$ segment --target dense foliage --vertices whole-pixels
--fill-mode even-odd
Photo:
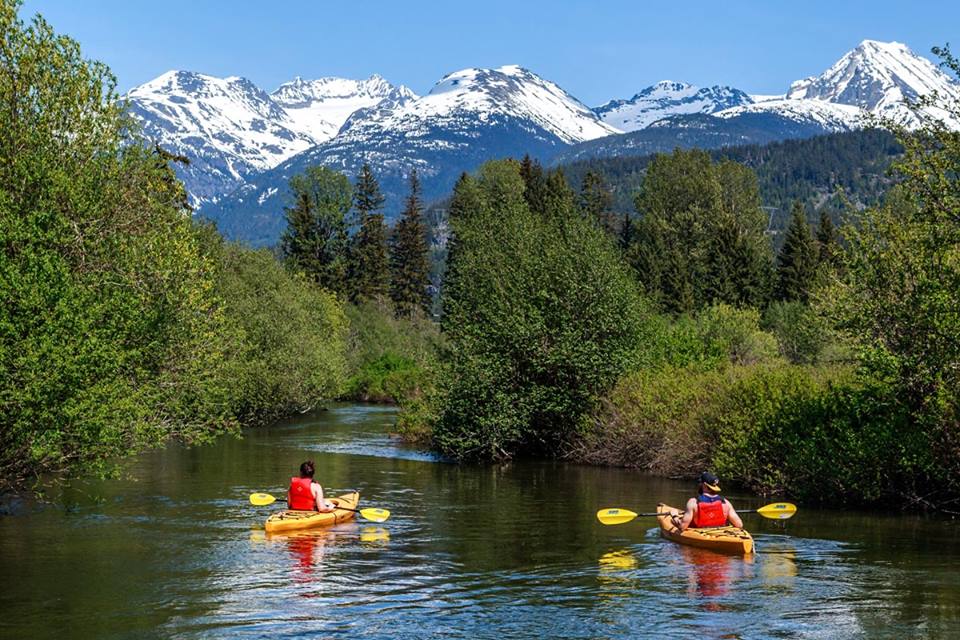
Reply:
[[[202,440],[230,425],[221,334],[224,320],[214,297],[209,262],[202,256],[188,216],[183,210],[184,193],[167,164],[167,156],[140,144],[106,67],[83,59],[76,42],[56,34],[40,17],[27,26],[17,18],[18,3],[3,1],[0,6],[0,182],[0,289],[3,301],[0,311],[0,473],[6,485],[26,483],[42,473],[85,467],[102,468],[109,457],[143,448],[174,436],[191,441]]]
[[[769,216],[769,227],[774,234],[775,245],[779,246],[781,233],[788,226],[792,203],[798,200],[811,209],[826,212],[837,220],[848,202],[856,206],[868,206],[879,202],[892,183],[887,171],[894,159],[904,150],[889,132],[873,129],[758,145],[729,147],[708,152],[715,161],[728,160],[744,165],[756,172],[762,203]],[[563,170],[574,183],[581,183],[587,172],[594,172],[605,179],[613,195],[613,211],[619,218],[634,211],[634,199],[642,184],[646,170],[654,155],[591,159],[564,165]]]
[[[561,184],[562,173],[548,175],[534,210],[528,203],[521,165],[510,160],[483,164],[476,178],[462,178],[450,208],[458,212],[452,221],[456,242],[451,269],[456,276],[445,291],[444,313],[451,354],[442,404],[433,437],[440,449],[461,458],[505,459],[520,453],[554,453],[583,426],[583,418],[597,397],[635,362],[642,340],[643,304],[630,275],[604,231],[576,210],[573,191]]]
[[[347,217],[352,205],[352,186],[343,174],[324,167],[310,167],[302,174],[293,176],[289,181],[294,205],[286,210],[287,228],[281,238],[282,252],[291,267],[302,272],[311,280],[327,290],[343,294],[346,290],[348,257]]]
[[[648,294],[666,310],[677,313],[689,312],[714,303],[742,305],[760,305],[767,299],[771,276],[772,251],[765,233],[766,217],[762,211],[755,176],[741,165],[730,162],[713,163],[706,151],[677,151],[672,154],[657,156],[649,165],[643,185],[636,199],[636,208],[640,215],[633,240],[627,248],[627,254]]]
[[[221,303],[232,345],[227,358],[231,377],[232,413],[246,424],[258,424],[277,417],[314,408],[322,400],[337,397],[344,387],[347,373],[346,348],[348,321],[335,296],[309,282],[303,274],[290,272],[269,252],[225,243],[212,229],[204,230],[205,248],[216,266],[215,291]]]

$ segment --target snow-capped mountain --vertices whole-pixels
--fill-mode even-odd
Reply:
[[[215,219],[229,236],[271,244],[280,233],[289,177],[312,165],[326,165],[353,175],[364,162],[372,165],[387,196],[387,215],[398,212],[411,167],[420,170],[426,198],[445,196],[460,172],[473,170],[486,159],[529,154],[544,161],[654,152],[680,147],[716,147],[805,137],[863,127],[872,115],[892,117],[911,126],[917,123],[902,101],[935,94],[947,100],[960,100],[960,85],[929,61],[900,44],[865,40],[822,74],[794,82],[784,94],[773,96],[750,95],[736,88],[720,85],[702,88],[664,80],[625,100],[614,100],[592,111],[560,87],[519,66],[463,69],[444,77],[423,97],[374,75],[364,80],[295,78],[269,95],[243,78],[219,78],[186,72],[170,72],[130,92],[131,109],[143,122],[148,137],[192,160],[190,167],[176,167],[201,215]],[[927,110],[960,129],[960,123],[940,108]]]
[[[146,137],[191,160],[190,166],[176,166],[179,177],[185,181],[193,206],[215,201],[244,184],[247,176],[272,168],[292,156],[331,138],[353,112],[380,104],[391,105],[415,95],[404,87],[395,87],[379,76],[359,81],[335,78],[306,81],[299,78],[285,84],[269,95],[246,78],[234,77],[222,78],[186,71],[170,71],[130,91],[127,95],[132,113],[141,121]]]
[[[594,110],[605,123],[622,131],[634,131],[645,128],[656,121],[669,116],[695,113],[710,114],[724,109],[753,103],[753,99],[741,90],[725,86],[716,86],[700,88],[686,83],[666,80],[646,88],[628,100],[614,100]]]
[[[843,130],[863,126],[870,115],[888,118],[909,126],[919,125],[917,116],[905,105],[905,101],[935,94],[946,100],[960,100],[960,85],[926,58],[919,56],[902,43],[865,40],[821,74],[793,82],[783,99],[757,102],[753,105],[719,112],[715,115],[726,117],[748,111],[777,113],[796,120],[807,119],[822,122],[830,131]],[[924,113],[943,120],[960,129],[960,122],[941,109],[930,107]]]
[[[571,144],[620,133],[560,87],[523,68],[511,65],[493,69],[466,69],[444,76],[425,97],[398,99],[395,104],[382,103],[351,115],[335,138],[294,157],[242,187],[222,202],[204,209],[202,214],[216,221],[223,232],[234,236],[242,223],[256,219],[265,208],[276,213],[256,224],[256,240],[275,239],[282,225],[282,213],[289,177],[312,165],[321,164],[354,175],[363,163],[371,164],[388,199],[388,214],[399,208],[410,168],[419,169],[427,199],[444,195],[463,171],[470,171],[487,159],[528,154],[545,159]]]
[[[403,86],[395,87],[380,76],[375,74],[364,80],[356,80],[333,77],[326,77],[311,81],[296,77],[293,81],[283,84],[269,95],[281,106],[303,131],[307,131],[318,144],[335,136],[341,127],[354,112],[372,107],[386,99],[393,102],[418,97],[412,91]]]
[[[730,119],[746,114],[772,114],[797,123],[806,124],[820,127],[822,133],[847,131],[864,126],[866,113],[858,106],[806,99],[773,99],[730,108],[713,113],[713,116],[724,119]]]
[[[190,167],[176,167],[188,190],[194,203],[215,199],[243,183],[245,176],[271,167],[315,144],[314,140],[268,95],[247,79],[239,77],[220,78],[186,71],[170,71],[130,91],[127,95],[132,113],[142,122],[145,135],[170,150],[190,158]]]

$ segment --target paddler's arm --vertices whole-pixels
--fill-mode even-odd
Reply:
[[[726,503],[728,507],[727,518],[730,524],[738,528],[742,528],[743,524],[742,520],[734,508],[732,504],[728,500]]]
[[[676,516],[674,519],[674,523],[680,531],[685,531],[691,524],[693,520],[697,503],[696,499],[692,498],[687,503],[685,512],[678,522]]]
[[[335,507],[324,499],[324,496],[322,486],[317,483],[313,483],[312,488],[316,501],[316,507],[318,512],[328,512],[333,511]]]

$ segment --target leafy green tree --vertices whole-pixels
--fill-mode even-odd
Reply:
[[[363,298],[375,299],[389,295],[390,278],[387,233],[383,215],[380,211],[385,201],[375,177],[368,164],[364,164],[357,178],[357,182],[354,188],[354,206],[358,215],[359,229],[351,241],[349,279],[351,288],[350,298],[355,301]]]
[[[108,470],[116,458],[177,437],[200,442],[233,425],[227,412],[230,379],[223,365],[225,349],[223,317],[212,291],[211,266],[202,256],[190,218],[184,214],[185,191],[173,175],[166,154],[140,137],[107,67],[84,58],[77,42],[56,33],[40,16],[27,25],[17,17],[20,3],[0,1],[0,223],[0,471],[0,489],[30,485],[51,474]]]
[[[635,205],[640,216],[634,236],[634,241],[627,254],[647,292],[665,309],[674,313],[690,312],[714,303],[757,305],[765,300],[770,281],[771,249],[765,234],[765,217],[761,209],[756,179],[750,170],[731,162],[714,164],[706,152],[677,150],[672,154],[660,154],[651,161]]]
[[[807,302],[816,280],[818,260],[818,249],[810,229],[802,204],[798,201],[794,203],[790,225],[787,230],[785,241],[778,257],[777,278],[778,278],[777,295],[778,300]]]
[[[544,215],[531,211],[524,196],[525,184],[518,162],[494,161],[482,165],[476,179],[481,205],[469,215],[452,219],[457,240],[457,277],[447,293],[445,326],[450,343],[451,359],[433,440],[440,449],[459,458],[502,459],[521,453],[555,453],[580,430],[597,397],[636,361],[643,341],[643,319],[646,309],[627,270],[604,233],[558,199],[560,210],[548,209]]]
[[[268,250],[254,250],[224,241],[211,229],[203,242],[206,253],[215,265],[215,293],[223,301],[222,310],[231,344],[227,365],[231,373],[231,411],[246,424],[261,424],[285,415],[307,411],[324,401],[338,397],[345,385],[347,320],[335,295],[311,282],[300,272],[288,271]]]
[[[392,235],[390,260],[391,280],[390,294],[398,316],[408,316],[418,313],[429,313],[430,306],[428,249],[426,239],[427,230],[423,221],[419,178],[415,168],[410,175],[410,190],[402,216],[395,226]]]
[[[287,228],[280,239],[283,256],[293,268],[303,272],[312,281],[332,292],[343,294],[347,291],[346,275],[348,238],[347,231],[347,216],[352,204],[352,188],[346,176],[324,166],[308,167],[305,172],[290,179],[290,187],[295,205],[286,209]]]
[[[612,235],[616,233],[616,223],[611,209],[613,202],[613,196],[601,174],[593,171],[588,171],[582,180],[579,198],[580,207],[586,217],[594,221],[602,229]]]

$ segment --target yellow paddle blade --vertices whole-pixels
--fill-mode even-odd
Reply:
[[[628,522],[636,518],[638,514],[629,510],[617,508],[600,509],[597,513],[597,517],[600,522],[606,525],[616,525]]]
[[[366,508],[359,511],[360,515],[366,519],[378,523],[386,521],[390,517],[390,513],[388,510],[380,508]]]
[[[272,495],[264,493],[252,493],[249,499],[251,504],[258,506],[265,506],[273,503],[276,499]]]
[[[762,507],[756,510],[756,512],[766,518],[782,520],[790,518],[797,512],[797,508],[794,504],[788,503],[773,503]]]

